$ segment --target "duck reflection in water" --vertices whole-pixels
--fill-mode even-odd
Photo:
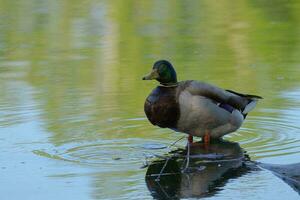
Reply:
[[[228,179],[236,178],[246,173],[250,170],[249,166],[244,163],[249,161],[248,155],[245,155],[243,150],[237,143],[220,140],[216,141],[212,141],[208,149],[201,143],[194,143],[190,148],[189,166],[185,171],[186,159],[186,153],[187,149],[180,149],[170,152],[169,155],[164,158],[159,158],[152,161],[147,170],[146,177],[146,181],[148,188],[155,199],[177,199],[191,197],[199,197],[212,196],[217,191],[221,189],[220,187],[225,184]]]

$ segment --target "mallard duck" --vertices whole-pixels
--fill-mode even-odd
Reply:
[[[225,90],[210,84],[193,80],[182,81],[178,82],[176,72],[171,63],[165,60],[160,60],[154,63],[151,73],[142,78],[145,80],[157,80],[160,84],[150,94],[145,101],[144,108],[145,113],[149,121],[154,125],[164,128],[169,128],[179,132],[185,133],[189,135],[188,140],[191,144],[194,136],[202,137],[203,143],[209,143],[210,139],[218,139],[225,135],[235,131],[240,128],[247,115],[256,105],[258,100],[263,98],[256,95],[243,94],[235,92],[231,90]]]

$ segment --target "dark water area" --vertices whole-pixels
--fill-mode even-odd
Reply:
[[[205,146],[201,143],[195,143],[188,149],[178,149],[171,152],[163,158],[156,158],[150,163],[146,173],[146,181],[148,188],[155,199],[168,199],[197,198],[212,196],[224,186],[229,179],[237,178],[253,170],[259,170],[259,168],[252,164],[240,146],[236,143],[225,141],[211,143],[209,147]],[[189,156],[187,158],[187,152],[189,152]],[[246,162],[250,162],[249,163],[247,167]]]
[[[164,155],[156,156],[146,163],[147,170],[145,179],[149,190],[154,199],[183,199],[192,198],[196,199],[208,197],[212,197],[224,189],[226,184],[229,182],[247,175],[256,174],[266,169],[282,180],[300,194],[300,163],[288,164],[270,164],[252,161],[247,152],[242,149],[238,143],[221,140],[211,142],[209,146],[201,142],[197,142],[185,147],[171,151]],[[263,199],[267,199],[270,194],[264,194]],[[291,197],[296,199],[296,196]]]
[[[200,80],[240,92],[260,95],[264,98],[248,116],[241,129],[225,137],[227,141],[236,142],[254,161],[273,164],[288,164],[299,163],[300,151],[300,2],[296,0],[270,1],[243,0],[235,2],[210,0],[196,1],[144,1],[124,0],[108,1],[104,0],[22,1],[12,1],[0,0],[0,165],[0,195],[10,199],[154,199],[145,179],[148,168],[142,168],[146,159],[165,154],[177,148],[182,148],[187,144],[183,139],[171,148],[166,148],[183,135],[170,130],[152,126],[145,117],[143,107],[145,99],[157,83],[141,81],[142,76],[149,71],[155,61],[162,58],[170,60],[176,68],[179,80]],[[299,195],[290,186],[267,170],[254,170],[237,177],[224,181],[211,196],[200,196],[204,199],[299,199]]]

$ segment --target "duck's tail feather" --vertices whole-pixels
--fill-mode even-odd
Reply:
[[[246,106],[242,112],[242,114],[246,115],[247,114],[252,110],[254,109],[257,103],[257,100],[253,100],[249,102]]]
[[[264,99],[261,96],[255,95],[246,94],[238,93],[234,91],[230,90],[225,90],[227,91],[234,94],[248,99],[249,101],[249,102],[243,110],[242,113],[244,116],[245,118],[249,112],[254,109],[256,105],[258,100],[260,99]]]

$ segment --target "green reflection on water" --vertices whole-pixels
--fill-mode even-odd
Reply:
[[[79,1],[12,1],[0,0],[0,110],[3,114],[0,125],[5,127],[28,122],[37,118],[41,121],[41,128],[49,134],[46,142],[55,146],[71,145],[76,146],[86,142],[124,140],[126,144],[135,145],[129,138],[170,142],[175,139],[173,132],[153,127],[144,117],[143,108],[144,99],[157,83],[141,82],[141,76],[148,72],[155,60],[162,58],[171,60],[178,71],[179,80],[196,79],[216,84],[224,88],[261,95],[266,97],[250,117],[261,117],[266,115],[265,109],[274,110],[266,114],[273,119],[282,116],[280,111],[291,107],[290,99],[282,97],[282,93],[299,88],[300,78],[299,74],[300,52],[299,34],[300,28],[300,5],[297,0],[291,1],[239,1],[235,2],[210,0],[196,1],[134,1],[130,0],[100,1],[93,0]],[[231,139],[238,141],[248,141],[259,136],[262,125],[254,120],[250,123],[246,123],[245,127],[251,130],[252,134],[233,135]],[[263,146],[279,137],[275,132],[269,140],[257,141],[243,144],[245,149]],[[52,156],[45,151],[46,158]],[[128,148],[129,153],[137,150]],[[126,177],[128,173],[124,172],[121,176]],[[89,148],[84,154],[91,153]],[[253,157],[262,157],[254,153]],[[95,196],[101,196],[99,190]],[[39,154],[44,155],[37,147]],[[112,190],[107,195],[112,195]]]

